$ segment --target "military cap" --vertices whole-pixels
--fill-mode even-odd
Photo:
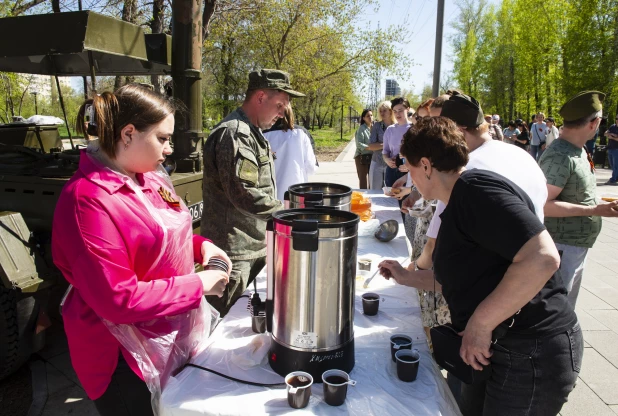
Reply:
[[[470,96],[456,92],[444,104],[440,115],[449,118],[459,125],[467,127],[477,127],[486,121],[481,107],[477,100]]]
[[[562,117],[564,121],[575,121],[591,115],[594,113],[602,110],[602,103],[605,97],[604,93],[597,91],[583,91],[574,96],[563,105],[559,111],[559,113]]]
[[[249,75],[248,91],[262,89],[272,89],[282,91],[287,93],[293,97],[305,97],[305,95],[292,89],[291,87],[289,74],[283,71],[274,69],[262,69],[260,70],[252,71]]]

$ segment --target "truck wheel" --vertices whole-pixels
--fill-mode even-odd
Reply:
[[[19,300],[16,291],[4,287],[0,287],[0,381],[15,371],[30,357],[33,347],[33,339],[39,312],[39,306],[34,297],[30,296]]]

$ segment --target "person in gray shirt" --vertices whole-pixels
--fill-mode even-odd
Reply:
[[[515,138],[521,134],[521,132],[516,126],[516,122],[512,120],[508,122],[508,127],[504,129],[503,134],[504,139],[503,141],[509,144],[514,144],[515,142]]]
[[[530,153],[534,159],[538,161],[541,158],[543,151],[541,147],[545,144],[548,131],[546,123],[544,122],[545,116],[542,112],[538,112],[535,117],[536,122],[530,126]]]

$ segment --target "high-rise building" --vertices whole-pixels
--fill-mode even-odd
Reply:
[[[401,89],[397,81],[393,79],[386,79],[386,87],[385,96],[388,97],[393,97],[400,96],[401,94]]]
[[[27,86],[29,92],[35,92],[39,94],[39,99],[50,99],[53,94],[58,94],[52,91],[56,88],[55,80],[52,76],[40,75],[20,74],[20,84],[22,84],[24,89]],[[59,77],[61,88],[65,94],[69,88],[71,88],[70,78],[66,77]]]

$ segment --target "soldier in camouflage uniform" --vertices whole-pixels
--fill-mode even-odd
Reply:
[[[559,111],[564,120],[564,129],[559,139],[553,141],[543,154],[539,161],[540,166],[547,180],[548,198],[544,210],[546,227],[561,254],[560,274],[567,289],[569,301],[575,306],[583,274],[588,249],[592,247],[601,229],[601,216],[614,217],[618,216],[618,202],[598,204],[596,196],[596,179],[594,173],[594,165],[583,145],[596,134],[602,115],[602,104],[605,94],[594,91],[586,91],[578,94],[566,103]]]
[[[207,139],[204,149],[204,167],[203,194],[204,208],[200,232],[228,254],[233,264],[229,283],[222,298],[208,297],[208,302],[224,315],[266,264],[266,252],[265,233],[266,223],[273,213],[283,208],[282,203],[276,199],[274,164],[269,144],[262,134],[262,130],[269,129],[283,115],[290,98],[305,96],[291,89],[288,73],[277,70],[265,69],[249,73],[249,83],[246,97],[242,105],[215,127]]]

